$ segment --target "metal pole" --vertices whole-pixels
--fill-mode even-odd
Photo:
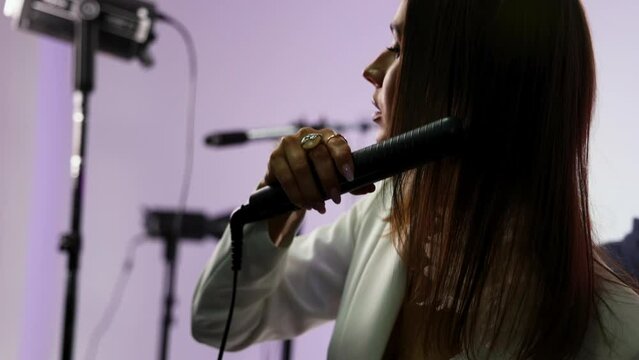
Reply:
[[[164,360],[168,359],[170,327],[171,327],[173,321],[172,314],[172,309],[175,301],[174,292],[175,285],[176,263],[178,243],[178,239],[174,237],[169,237],[165,239],[165,260],[164,291],[164,311],[162,319],[160,340],[159,359]]]
[[[76,9],[77,17],[75,25],[74,47],[75,67],[75,91],[73,97],[73,142],[72,155],[70,161],[72,184],[72,207],[70,231],[61,238],[60,249],[68,254],[66,289],[62,346],[62,360],[69,360],[73,359],[73,345],[74,345],[78,271],[80,262],[80,254],[82,246],[82,211],[85,167],[87,119],[88,115],[88,100],[93,87],[94,61],[98,38],[97,28],[94,22],[100,12],[99,4],[94,0],[81,1]]]

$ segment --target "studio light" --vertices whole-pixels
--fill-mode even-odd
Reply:
[[[94,1],[72,0],[5,0],[4,14],[12,19],[15,27],[44,34],[66,41],[74,41],[74,25],[78,19],[80,11],[80,6],[91,6],[96,7],[97,15],[96,22],[99,29],[99,39],[98,50],[125,59],[139,58],[143,65],[148,66],[152,64],[152,59],[148,52],[148,46],[154,39],[153,27],[156,16],[155,6],[151,3],[135,0],[106,0]]]

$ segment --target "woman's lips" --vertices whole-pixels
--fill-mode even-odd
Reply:
[[[385,133],[384,128],[385,128],[382,115],[382,112],[378,110],[373,113],[373,122],[376,123],[379,128],[379,131],[376,137],[376,141],[379,142],[385,139]]]
[[[380,105],[379,107],[377,100],[376,102],[376,97],[374,94],[371,100],[371,101],[376,110],[372,115],[373,121],[377,123],[380,121],[381,117],[381,112]]]

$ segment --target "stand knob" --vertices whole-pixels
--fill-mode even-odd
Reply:
[[[95,0],[86,0],[79,3],[78,16],[80,20],[88,21],[95,20],[99,16],[101,11],[100,4]]]

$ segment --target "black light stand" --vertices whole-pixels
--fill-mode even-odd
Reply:
[[[137,0],[66,0],[62,1],[40,0],[6,0],[4,14],[12,19],[15,26],[21,29],[33,31],[73,43],[74,55],[73,136],[73,144],[71,161],[72,194],[70,230],[60,239],[60,250],[68,254],[62,347],[62,360],[71,360],[73,356],[77,294],[78,273],[82,246],[82,213],[85,168],[86,164],[86,138],[89,98],[94,86],[94,64],[96,51],[101,51],[123,59],[139,59],[144,67],[152,65],[152,58],[148,52],[148,47],[155,39],[153,28],[154,22],[158,16],[153,3]]]
[[[72,360],[73,354],[77,291],[77,281],[82,241],[82,213],[86,143],[86,131],[88,115],[88,100],[93,89],[94,67],[95,53],[98,41],[98,30],[94,21],[100,13],[100,4],[94,0],[85,0],[78,5],[75,23],[74,49],[75,73],[73,104],[73,144],[71,160],[72,196],[71,230],[61,238],[60,249],[68,253],[67,274],[63,332],[62,355],[62,360]]]
[[[168,359],[170,339],[169,341],[170,329],[173,322],[172,312],[175,301],[174,288],[175,290],[176,262],[179,242],[183,239],[188,239],[194,241],[204,241],[207,237],[220,238],[228,222],[230,216],[228,212],[218,217],[210,219],[201,212],[187,212],[164,209],[150,209],[145,212],[144,223],[147,236],[154,238],[161,238],[165,245],[164,259],[165,263],[163,294],[163,307],[158,354],[159,359],[164,360]]]
[[[164,285],[164,299],[163,303],[164,307],[160,337],[161,337],[159,352],[159,359],[164,360],[168,359],[168,351],[170,328],[173,322],[172,311],[175,300],[174,292],[175,284],[177,250],[178,239],[174,236],[170,235],[164,238],[165,246],[165,251],[164,256],[165,262]]]
[[[284,360],[289,360],[291,359],[292,349],[293,344],[291,339],[287,339],[282,342],[281,349],[281,359]]]
[[[229,222],[231,212],[224,212],[210,219],[204,212],[183,212],[173,209],[147,209],[144,216],[144,226],[146,235],[151,238],[160,238],[165,244],[165,250],[164,257],[166,262],[163,293],[164,297],[163,303],[164,307],[162,315],[159,354],[159,359],[164,360],[168,359],[168,353],[170,328],[173,320],[172,315],[172,308],[175,300],[174,293],[176,265],[178,242],[187,239],[194,241],[203,241],[207,238],[220,239]],[[281,342],[281,360],[290,360],[293,346],[292,339]],[[179,230],[175,226],[176,222],[180,223]]]

